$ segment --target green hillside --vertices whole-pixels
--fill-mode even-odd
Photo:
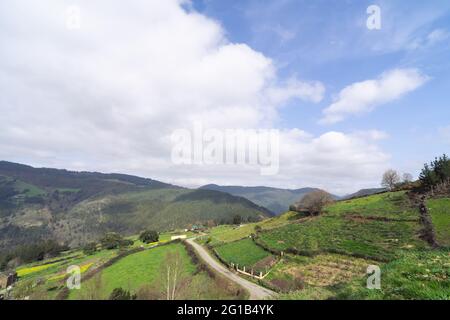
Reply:
[[[280,214],[285,212],[288,210],[290,205],[300,200],[306,194],[319,189],[312,188],[290,189],[284,189],[268,187],[253,187],[231,186],[222,186],[211,184],[200,187],[201,189],[214,190],[224,192],[245,198],[253,202],[270,210],[276,214]]]
[[[450,247],[450,198],[440,198],[438,199],[431,199],[427,201],[427,206],[429,210],[436,233],[437,240],[439,244],[443,246]]]
[[[208,243],[224,261],[245,261],[252,258],[246,252],[235,249],[251,241],[268,254],[280,255],[280,261],[271,266],[269,274],[260,283],[281,293],[280,299],[449,299],[450,255],[448,250],[450,206],[449,198],[429,199],[427,204],[441,248],[433,249],[419,237],[424,226],[420,223],[418,205],[411,201],[405,191],[399,191],[340,201],[326,207],[325,212],[321,216],[308,217],[291,212],[264,221],[235,228],[221,226],[210,230],[208,237],[201,240]],[[370,290],[366,288],[366,270],[369,265],[379,265],[382,271],[382,290]],[[253,234],[254,240],[247,238]]]
[[[256,221],[270,216],[272,212],[253,203],[246,199],[217,191],[185,189],[154,180],[127,175],[80,172],[42,168],[37,168],[1,161],[0,166],[0,252],[11,251],[17,246],[48,239],[52,239],[75,246],[97,239],[106,232],[113,231],[128,235],[135,234],[147,228],[162,231],[188,227],[193,224],[207,224],[230,223],[235,215],[240,215],[244,221]]]
[[[174,267],[170,259],[174,259],[179,267],[178,282],[175,299],[215,299],[222,300],[246,298],[246,292],[235,285],[208,271],[200,265],[198,260],[188,253],[184,245],[178,242],[167,243],[161,242],[155,247],[145,246],[146,250],[139,249],[135,246],[127,251],[109,250],[102,250],[90,255],[78,250],[68,251],[55,258],[49,259],[36,263],[20,266],[17,270],[19,278],[11,294],[16,299],[26,298],[39,300],[66,299],[86,300],[109,299],[114,289],[121,288],[129,292],[139,300],[166,299],[166,274],[163,270],[169,266]],[[80,289],[67,290],[66,285],[67,275],[67,266],[79,265],[82,277]]]

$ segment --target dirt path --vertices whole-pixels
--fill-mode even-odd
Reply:
[[[185,241],[187,241],[197,252],[200,256],[208,265],[219,273],[248,290],[251,300],[260,300],[269,298],[277,294],[270,290],[260,286],[241,277],[231,271],[218,262],[209,254],[205,248],[195,242],[194,239],[189,239]]]

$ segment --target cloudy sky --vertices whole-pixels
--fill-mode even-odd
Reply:
[[[365,187],[378,187],[383,170],[391,168],[417,175],[423,163],[450,149],[450,1],[272,0],[265,1],[249,0],[133,0],[125,2],[117,0],[68,1],[60,0],[2,0],[0,7],[0,159],[38,166],[135,174],[185,186],[198,186],[206,183],[272,186],[290,188],[309,186],[325,188],[340,195]],[[277,175],[261,176],[257,167],[236,165],[178,165],[171,161],[172,133],[180,128],[190,130],[198,122],[211,129],[278,129],[280,133],[280,169]],[[381,10],[381,30],[369,30],[366,25],[368,5],[377,4]]]

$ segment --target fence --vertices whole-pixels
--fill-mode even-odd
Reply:
[[[260,271],[258,276],[258,273],[255,274],[253,269],[250,269],[250,273],[246,271],[246,267],[244,265],[243,269],[239,269],[239,265],[237,264],[231,263],[230,266],[235,270],[240,273],[257,279],[261,280],[265,278],[270,272],[271,270],[268,271],[264,274]]]

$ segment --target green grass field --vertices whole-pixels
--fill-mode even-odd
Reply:
[[[312,288],[323,289],[338,284],[348,282],[356,278],[361,278],[365,273],[367,266],[375,262],[369,260],[336,254],[321,254],[314,257],[310,257],[290,255],[285,255],[282,260],[278,263],[264,280],[270,286],[283,292],[297,291],[299,289]]]
[[[96,295],[96,299],[107,299],[111,293],[115,288],[121,288],[129,291],[133,294],[137,293],[139,299],[148,299],[139,295],[142,289],[149,288],[156,288],[156,292],[160,293],[164,291],[165,278],[162,268],[165,262],[166,256],[170,253],[178,253],[181,259],[183,268],[181,278],[181,283],[183,284],[177,297],[181,299],[207,299],[218,300],[241,299],[246,298],[246,293],[238,288],[237,286],[226,281],[220,277],[212,278],[204,271],[199,272],[182,244],[178,243],[173,243],[129,255],[121,259],[112,265],[99,272],[97,275],[83,283],[81,290],[72,290],[69,295],[69,299],[89,299],[93,287],[99,286],[99,291]],[[163,298],[166,296],[161,296],[158,298]]]
[[[427,201],[427,206],[432,219],[433,224],[435,228],[437,240],[439,244],[443,246],[450,247],[450,198],[442,198],[438,199],[431,199]]]
[[[211,238],[210,245],[214,246],[219,245],[230,242],[236,241],[247,237],[255,233],[255,227],[260,226],[264,230],[268,230],[276,228],[287,224],[302,217],[294,212],[288,212],[284,214],[270,219],[264,220],[260,222],[255,223],[251,223],[239,226],[223,225],[215,227],[209,230],[209,237]]]
[[[101,280],[102,284],[100,296],[106,300],[113,290],[119,287],[135,293],[143,284],[150,284],[159,277],[161,270],[160,266],[164,259],[167,253],[179,253],[184,263],[185,267],[184,274],[191,275],[195,270],[195,265],[191,262],[189,257],[181,244],[170,244],[130,255],[120,260],[101,272]],[[85,291],[94,280],[91,279],[82,285],[81,290],[73,290],[70,294],[70,299],[79,299],[84,297]]]
[[[389,260],[395,257],[397,249],[410,249],[419,247],[423,247],[425,243],[418,239],[416,235],[419,230],[419,223],[407,222],[389,222],[369,220],[362,221],[329,216],[324,216],[313,218],[304,222],[296,224],[292,224],[266,232],[261,233],[259,241],[264,245],[270,248],[282,251],[289,249],[294,249],[307,255],[325,252],[334,252],[380,260]]]
[[[240,265],[239,266],[241,270],[244,265],[248,271],[251,268],[260,261],[272,255],[260,247],[256,245],[252,240],[247,238],[247,239],[240,240],[235,242],[231,242],[214,248],[221,258],[228,263],[232,263]]]
[[[405,192],[394,192],[337,202],[327,207],[325,212],[317,217],[308,217],[292,212],[256,223],[234,226],[227,225],[211,228],[200,242],[208,242],[224,261],[257,271],[265,271],[266,265],[271,272],[260,282],[280,292],[281,299],[450,299],[450,198],[428,200],[427,204],[435,228],[438,241],[444,248],[433,250],[423,241],[417,237],[421,228],[418,210],[412,207]],[[100,278],[99,297],[106,300],[114,288],[120,287],[134,293],[144,286],[161,285],[161,266],[169,252],[178,252],[183,262],[187,285],[179,297],[186,299],[232,299],[243,296],[239,289],[218,279],[213,279],[204,271],[198,271],[181,243],[170,243],[126,256],[98,273],[101,277],[94,277],[82,283],[82,290],[70,291],[69,299],[86,299]],[[67,266],[79,265],[84,273],[93,270],[118,255],[118,250],[102,250],[87,256],[80,250],[73,250],[51,259],[21,266],[17,269],[20,279],[14,291],[23,292],[22,297],[31,295],[31,299],[53,299],[64,288]],[[366,268],[373,264],[381,266],[381,290],[370,290],[366,288]],[[276,257],[252,241],[249,236],[257,233],[260,244],[271,249],[285,252],[284,256]],[[160,234],[160,244],[168,242],[173,234],[184,234],[183,229]],[[129,249],[138,248],[143,244],[133,235],[135,242]],[[261,232],[256,232],[257,225],[261,228]],[[147,249],[154,244],[144,245]],[[188,237],[195,235],[188,232]]]
[[[340,216],[345,215],[361,215],[367,217],[374,217],[394,219],[418,219],[418,215],[416,210],[410,207],[408,199],[404,191],[400,191],[398,192],[393,192],[378,194],[370,196],[348,200],[339,201],[329,206],[325,209],[328,214]]]
[[[366,280],[365,278],[334,288],[336,298],[341,299],[367,299],[376,300],[383,299],[408,300],[412,299],[429,300],[450,300],[450,251],[446,250],[424,250],[420,251],[404,252],[400,258],[381,267],[381,290],[370,290],[366,288]]]

